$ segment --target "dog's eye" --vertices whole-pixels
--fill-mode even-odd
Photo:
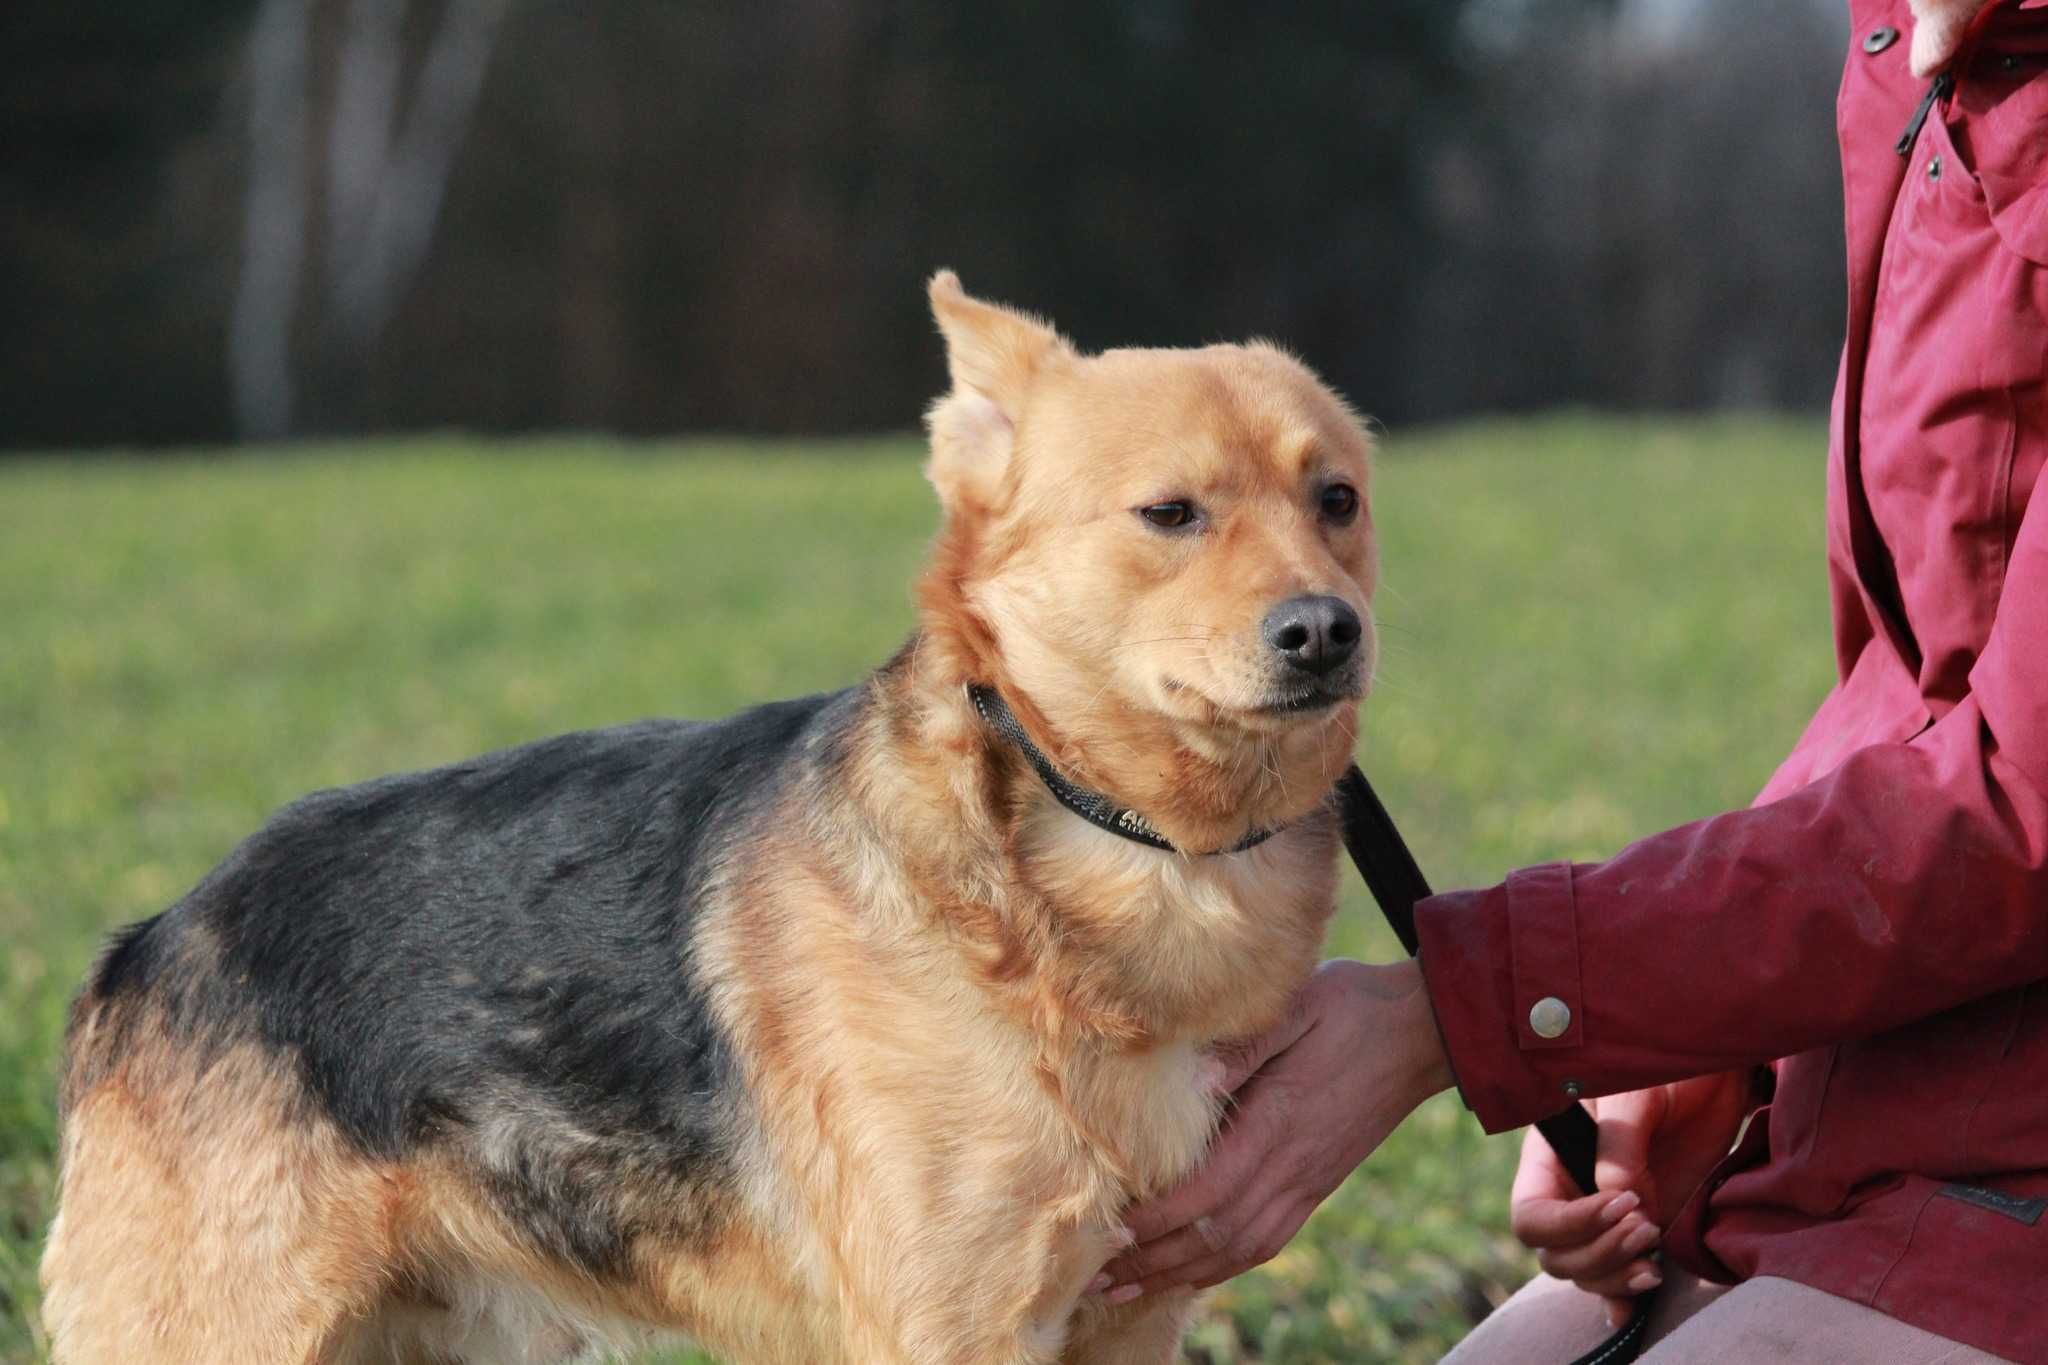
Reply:
[[[1168,529],[1181,529],[1190,525],[1196,520],[1196,511],[1191,503],[1183,501],[1168,501],[1139,508],[1139,514],[1152,525]]]
[[[1325,488],[1320,495],[1320,507],[1324,516],[1340,524],[1348,524],[1356,515],[1359,505],[1359,497],[1355,488],[1345,483],[1334,483]]]

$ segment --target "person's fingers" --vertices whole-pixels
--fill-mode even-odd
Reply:
[[[1632,1190],[1647,1199],[1654,1193],[1646,1187],[1652,1137],[1667,1116],[1669,1096],[1662,1086],[1602,1099],[1597,1111],[1598,1138],[1594,1181],[1601,1191]]]
[[[1262,1086],[1248,1087],[1241,1103],[1216,1138],[1205,1161],[1190,1178],[1165,1195],[1127,1210],[1123,1222],[1140,1248],[1190,1226],[1203,1216],[1210,1215],[1229,1198],[1243,1190],[1264,1163],[1280,1127],[1265,1112],[1277,1099]]]
[[[1280,1198],[1269,1203],[1258,1218],[1228,1247],[1217,1265],[1191,1267],[1183,1279],[1197,1290],[1210,1288],[1273,1259],[1292,1241],[1316,1206],[1315,1200]]]
[[[1187,1225],[1131,1249],[1109,1261],[1101,1272],[1110,1278],[1110,1297],[1113,1302],[1122,1301],[1115,1291],[1131,1285],[1158,1281],[1179,1267],[1206,1262],[1221,1254],[1229,1245],[1235,1230],[1225,1210],[1220,1209],[1196,1216]]]
[[[1284,1125],[1270,1121],[1261,1102],[1254,1123],[1272,1130],[1273,1137],[1247,1143],[1253,1154],[1247,1159],[1240,1174],[1224,1193],[1178,1228],[1138,1244],[1111,1260],[1104,1268],[1118,1289],[1133,1283],[1185,1282],[1185,1268],[1221,1261],[1231,1255],[1234,1247],[1250,1251],[1249,1231],[1274,1204],[1299,1202],[1289,1187],[1295,1183],[1295,1168],[1272,1149]]]
[[[1571,1203],[1577,1193],[1554,1152],[1534,1127],[1525,1130],[1510,1193],[1511,1219],[1534,1219],[1540,1223],[1545,1216],[1536,1206]]]
[[[1105,1294],[1105,1301],[1115,1305],[1186,1284],[1200,1290],[1228,1280],[1271,1259],[1285,1247],[1313,1210],[1315,1201],[1278,1195],[1245,1201],[1244,1222],[1227,1232],[1220,1223],[1210,1229],[1215,1249],[1178,1264],[1118,1284]]]
[[[1543,1249],[1538,1252],[1538,1262],[1546,1272],[1559,1279],[1587,1281],[1617,1273],[1630,1261],[1645,1254],[1661,1241],[1661,1229],[1633,1213],[1589,1243]]]
[[[1583,1248],[1616,1234],[1617,1227],[1640,1205],[1640,1197],[1633,1190],[1616,1193],[1601,1193],[1570,1200],[1515,1197],[1511,1203],[1511,1229],[1518,1240],[1532,1249]]]
[[[1655,1262],[1645,1258],[1636,1258],[1609,1273],[1573,1281],[1577,1288],[1610,1300],[1624,1300],[1655,1287],[1662,1282],[1662,1270]]]
[[[1236,1069],[1258,1065],[1235,1094],[1237,1104],[1202,1164],[1185,1184],[1128,1211],[1124,1218],[1133,1246],[1106,1266],[1106,1301],[1117,1303],[1153,1288],[1227,1276],[1269,1257],[1298,1228],[1309,1212],[1438,1081],[1442,1045],[1425,1015],[1427,1001],[1413,962],[1381,967],[1337,960],[1320,967],[1296,1000],[1300,1018],[1276,1036],[1258,1040],[1236,1063]],[[1399,1045],[1381,1050],[1373,1046],[1384,1037]]]

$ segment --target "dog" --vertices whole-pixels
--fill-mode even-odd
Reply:
[[[1269,343],[1081,353],[1041,319],[970,295],[945,270],[928,285],[952,386],[928,411],[929,475],[942,507],[911,641],[860,685],[708,722],[643,721],[313,795],[283,809],[167,912],[114,934],[73,1005],[61,1089],[60,1201],[42,1268],[45,1319],[57,1362],[540,1361],[596,1356],[676,1335],[733,1361],[903,1365],[1173,1361],[1194,1297],[1182,1290],[1109,1307],[1085,1288],[1121,1245],[1120,1210],[1170,1186],[1200,1162],[1225,1105],[1213,1044],[1272,1026],[1313,967],[1335,899],[1337,832],[1329,790],[1349,762],[1375,653],[1369,435],[1351,408],[1299,361]]]

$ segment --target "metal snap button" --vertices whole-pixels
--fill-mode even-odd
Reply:
[[[1942,171],[1942,158],[1937,154],[1929,163],[1927,173],[1930,180],[1939,181]]]
[[[1896,27],[1884,26],[1871,31],[1862,41],[1863,51],[1868,54],[1875,54],[1884,51],[1896,42],[1900,35]]]
[[[1530,1027],[1538,1036],[1547,1039],[1554,1039],[1561,1036],[1569,1029],[1571,1021],[1571,1011],[1563,1000],[1550,995],[1532,1005],[1529,1016]]]

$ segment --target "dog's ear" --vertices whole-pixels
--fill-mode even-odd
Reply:
[[[945,340],[952,391],[936,402],[927,413],[932,455],[928,474],[949,509],[969,501],[986,508],[993,505],[1011,454],[1017,418],[1030,385],[1049,363],[1073,354],[1067,343],[1047,323],[1021,312],[967,295],[952,270],[939,270],[929,282],[928,295],[934,316]]]

